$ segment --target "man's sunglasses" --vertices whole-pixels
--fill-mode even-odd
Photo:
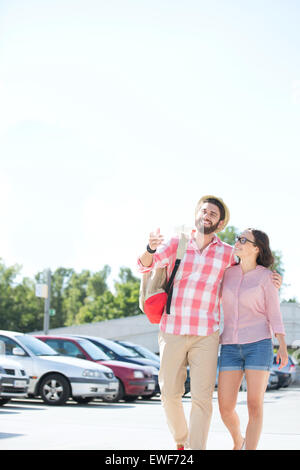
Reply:
[[[242,237],[238,236],[237,238],[236,236],[236,241],[239,241],[242,245],[246,244],[247,241],[253,244],[254,245],[256,245],[256,243],[252,241],[245,237]]]

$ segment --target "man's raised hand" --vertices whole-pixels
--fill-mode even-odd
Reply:
[[[155,232],[151,232],[149,238],[149,246],[152,250],[156,250],[158,246],[162,244],[164,240],[163,234],[162,236],[160,233],[160,229],[158,228]]]

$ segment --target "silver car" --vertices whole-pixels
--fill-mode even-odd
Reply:
[[[12,398],[23,398],[27,396],[29,381],[29,377],[27,376],[25,371],[18,362],[3,355],[0,355],[0,406],[4,405]]]
[[[112,370],[105,366],[98,364],[92,363],[83,359],[61,356],[49,346],[32,336],[17,332],[3,331],[0,330],[0,341],[4,342],[5,346],[5,355],[15,357],[29,376],[29,381],[28,396],[34,397],[40,396],[47,405],[63,405],[71,397],[79,403],[86,403],[90,401],[94,398],[104,398],[114,396],[118,393],[118,382]]]

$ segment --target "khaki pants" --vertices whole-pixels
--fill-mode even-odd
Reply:
[[[174,335],[159,331],[159,341],[161,365],[159,375],[159,383],[161,391],[161,399],[166,415],[168,425],[176,444],[183,444],[192,449],[205,450],[212,413],[212,399],[216,377],[219,340],[219,331],[209,336]],[[191,408],[189,430],[185,417],[182,401],[188,364],[190,368],[191,394]]]

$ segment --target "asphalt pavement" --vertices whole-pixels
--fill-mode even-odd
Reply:
[[[174,450],[175,447],[167,428],[163,411],[159,398],[146,401],[142,400],[132,403],[121,402],[114,404],[110,404],[99,401],[95,401],[87,405],[79,405],[72,401],[61,407],[46,406],[41,400],[33,399],[13,400],[4,406],[0,408],[0,450],[136,450]],[[258,450],[300,450],[300,384],[284,389],[269,391],[265,393],[264,420],[263,430]],[[217,394],[215,390],[213,401],[214,409],[207,447],[208,450],[230,450],[232,446],[231,438],[221,420],[218,409]],[[242,431],[246,426],[248,417],[247,413],[246,392],[239,392],[237,411],[241,419]],[[188,419],[191,405],[190,397],[185,397],[183,401],[186,414]]]

